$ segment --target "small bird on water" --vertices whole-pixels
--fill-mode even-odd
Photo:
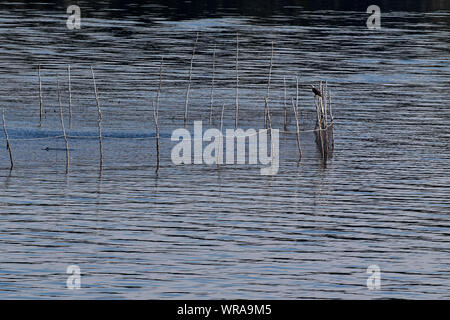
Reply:
[[[312,85],[311,84],[312,92],[317,96],[322,97],[322,95],[318,89],[317,89]]]

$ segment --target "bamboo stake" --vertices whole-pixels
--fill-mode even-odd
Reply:
[[[93,81],[95,95],[97,107],[98,115],[98,129],[99,139],[100,159],[100,171],[102,170],[103,164],[103,157],[102,138],[102,131],[101,129],[102,115],[99,100],[98,94],[98,90],[96,84],[94,72],[93,68],[91,65],[91,70]]]
[[[157,99],[156,106],[153,106],[154,108],[154,114],[156,133],[156,141],[157,161],[157,166],[155,171],[157,172],[159,171],[160,163],[160,159],[159,138],[159,126],[158,122],[159,110],[160,95],[162,86],[162,73],[163,61],[163,57],[162,55],[161,59],[159,77],[159,85],[157,95]],[[154,103],[152,100],[152,106]]]
[[[320,119],[322,128],[325,123],[325,119],[324,112],[325,109],[324,104],[324,90],[323,85],[321,80],[320,82],[319,89],[321,96],[319,97],[320,107]]]
[[[326,80],[325,85],[323,90],[324,92],[323,96],[324,104],[324,112],[325,122],[327,125],[328,119],[327,101],[328,93],[328,87],[327,82]]]
[[[265,107],[265,127],[267,130],[268,114],[268,101],[270,93],[270,86],[272,70],[273,61],[274,49],[273,44],[274,46],[274,42],[272,40],[271,45],[271,55],[269,69],[268,80],[267,93],[266,95],[267,99]]]
[[[267,94],[267,98],[269,98],[270,90],[271,77],[273,64],[274,50],[274,43],[272,40],[271,45],[271,54],[269,70],[268,81]]]
[[[239,37],[237,32],[236,37],[236,93],[235,100],[236,98],[235,105],[235,128],[239,127],[238,126],[239,110],[239,75],[238,66],[239,46]]]
[[[215,61],[216,47],[216,43],[214,43],[213,55],[212,74],[211,88],[210,99],[210,117],[209,122],[211,127],[212,125],[213,110],[214,98],[214,89],[215,71]]]
[[[219,140],[219,147],[216,163],[217,161],[218,170],[220,170],[220,163],[219,152],[223,161],[223,141],[224,137],[223,132],[223,120],[225,104],[223,102],[221,113],[220,128],[220,132],[222,135],[222,139]]]
[[[299,91],[298,76],[296,76],[296,110],[297,108],[296,112],[298,113],[299,105]]]
[[[265,100],[266,102],[267,110],[267,114],[268,124],[269,128],[268,129],[270,133],[271,153],[272,160],[273,162],[274,152],[274,146],[272,134],[272,130],[271,119],[269,107],[268,98],[267,96]]]
[[[287,131],[287,98],[286,78],[285,76],[283,77],[284,83],[284,131]]]
[[[68,69],[68,79],[69,97],[69,128],[73,127],[72,126],[72,101],[71,84],[71,68],[69,64]]]
[[[321,122],[325,121],[324,120],[324,103],[323,105],[324,99],[323,85],[322,81],[320,81],[319,90],[321,94],[321,97],[319,97],[321,112]]]
[[[3,128],[5,136],[6,142],[6,146],[8,150],[10,159],[10,170],[12,170],[14,166],[12,152],[9,140],[9,138],[6,127],[6,123],[4,113],[5,115],[5,111],[3,108],[2,113],[2,118]]]
[[[272,130],[271,119],[270,112],[269,108],[268,97],[265,98],[265,103],[267,112],[267,116],[268,128],[266,129],[270,130],[270,136],[272,140]]]
[[[331,93],[331,89],[329,92],[329,100],[330,114],[331,122],[335,121],[334,120],[333,114],[332,111],[332,102]]]
[[[320,127],[320,110],[319,101],[319,97],[315,96],[314,95],[314,100],[316,109],[317,119],[316,123],[316,127]]]
[[[315,103],[317,115],[317,123],[316,127],[318,132],[320,142],[319,146],[321,151],[322,158],[324,158],[325,157],[324,152],[323,142],[322,133],[321,116],[320,101],[320,97],[315,97]]]
[[[221,117],[221,121],[220,130],[222,133],[223,129],[223,119],[224,111],[225,103],[223,103],[222,108]]]
[[[302,158],[302,154],[300,138],[300,131],[298,115],[298,111],[294,103],[293,97],[292,99],[291,97],[291,101],[295,117],[296,121],[296,126],[297,144],[299,152],[299,162]]]
[[[65,143],[66,155],[66,175],[69,171],[69,151],[68,142],[65,129],[63,117],[63,112],[61,100],[61,93],[58,75],[57,76],[57,85],[58,95],[59,109],[61,126]]]
[[[322,104],[322,118],[324,133],[325,158],[327,158],[328,157],[329,145],[328,122],[327,124],[327,106],[326,102],[327,102],[326,96],[327,92],[327,82],[325,82],[325,86],[321,80],[321,90],[322,98],[321,96]]]
[[[159,171],[160,163],[160,157],[159,138],[159,130],[158,117],[158,113],[157,104],[155,107],[153,100],[152,103],[154,111],[154,116],[156,132],[156,142],[157,160],[157,166],[155,171],[157,172]]]
[[[162,85],[162,74],[163,60],[163,56],[161,56],[160,68],[159,75],[159,85],[157,93],[156,108],[156,112],[160,111],[159,110],[159,106],[160,96]]]
[[[330,122],[329,126],[327,123],[327,134],[328,132],[328,126],[331,127],[331,148],[332,152],[334,148],[334,120],[332,115],[331,98],[331,93],[329,89],[328,90],[328,85],[326,82],[326,89],[328,101],[327,104],[328,109],[329,107],[330,118]]]
[[[332,144],[332,148],[334,151],[334,119],[332,111],[332,106],[331,89],[329,92],[329,102],[330,112],[331,124]]]
[[[188,88],[187,88],[185,104],[184,124],[188,123],[187,122],[188,116],[188,112],[189,94],[191,85],[192,77],[193,62],[194,60],[196,48],[199,36],[199,33],[197,32],[196,38],[193,49],[192,54],[190,66],[189,79]]]
[[[264,129],[267,129],[268,127],[268,108],[267,97],[265,97],[264,100],[265,100],[264,117]]]
[[[43,111],[43,106],[42,89],[42,85],[40,72],[41,66],[39,63],[38,67],[38,71],[39,87],[40,106],[40,126],[41,126]]]

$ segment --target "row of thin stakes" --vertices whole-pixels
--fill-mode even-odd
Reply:
[[[101,171],[103,167],[103,157],[102,120],[102,115],[98,91],[93,67],[91,65],[91,71],[98,115],[98,131],[99,145],[100,161],[99,165]],[[65,128],[62,103],[61,98],[61,93],[59,77],[60,76],[56,75],[57,83],[57,88],[59,108],[59,112],[62,134],[65,143],[66,159],[66,173],[69,173],[70,158],[68,141]],[[158,171],[160,162],[159,139],[159,126],[158,121],[159,99],[161,90],[162,66],[163,61],[161,58],[160,77],[160,81],[159,88],[157,93],[156,106],[154,106],[154,117],[156,125],[156,131],[157,165],[156,171]],[[14,168],[14,164],[9,137],[6,127],[5,114],[4,108],[2,111],[2,120],[3,128],[10,159],[10,170]],[[43,110],[43,97],[42,90],[41,69],[41,65],[38,65],[39,94],[40,118],[39,126],[42,126]],[[70,127],[72,122],[71,79],[71,68],[69,64],[68,69],[69,107],[69,117]],[[151,105],[154,105],[153,100]]]
[[[326,83],[320,82],[319,89],[312,86],[312,90],[314,94],[317,117],[316,127],[314,131],[316,135],[316,141],[321,153],[322,159],[326,161],[330,153],[334,147],[334,132],[333,123],[334,121],[331,104],[331,94]],[[264,119],[265,127],[271,133],[272,128],[269,104],[270,89],[274,54],[274,43],[272,40],[271,45],[271,52],[268,76],[267,92],[264,99],[265,103]],[[236,33],[236,62],[235,66],[236,78],[235,105],[235,128],[238,128],[239,112],[239,35]],[[296,94],[295,105],[293,97],[291,100],[296,122],[296,128],[297,142],[299,153],[299,162],[302,157],[302,153],[300,137],[299,114],[299,88],[298,77],[296,77]],[[197,33],[192,52],[189,75],[189,81],[186,94],[185,106],[184,123],[186,124],[188,116],[189,93],[191,86],[193,63],[199,36]],[[214,98],[215,62],[216,44],[214,44],[212,63],[212,72],[210,102],[210,114],[209,119],[210,125],[212,125]],[[284,131],[287,132],[287,100],[286,77],[284,77]],[[222,109],[221,128],[223,127],[223,105]],[[328,111],[330,115],[330,122],[328,122]],[[161,84],[158,93],[158,98],[161,88]],[[160,82],[161,80],[161,69],[160,71]],[[330,137],[332,144],[330,148]]]
[[[101,124],[102,120],[102,115],[99,98],[94,71],[91,65],[91,71],[96,102],[98,116],[97,120],[98,124],[98,135],[99,141],[100,161],[99,166],[101,171],[103,167],[103,153],[102,130]],[[58,98],[60,115],[60,119],[62,131],[65,143],[66,157],[66,173],[70,172],[69,171],[69,162],[70,164],[69,149],[68,142],[65,130],[62,105],[61,98],[61,93],[59,80],[57,75],[57,82]],[[68,67],[69,91],[69,121],[71,122],[72,115],[71,94],[70,69],[70,64]],[[39,71],[39,77],[40,99],[41,97],[40,106],[40,121],[42,121],[42,89],[40,75]],[[40,71],[40,66],[38,68]]]
[[[314,130],[316,137],[316,142],[320,151],[323,160],[327,160],[334,146],[334,138],[333,117],[331,101],[331,96],[327,83],[320,82],[318,89],[311,85],[314,95],[317,117],[316,126]],[[156,96],[156,101],[152,100],[153,114],[155,123],[156,149],[156,172],[158,172],[160,165],[160,149],[159,144],[160,140],[158,119],[162,81],[163,57],[161,57],[159,72],[159,84]],[[272,123],[269,102],[271,80],[274,54],[274,44],[272,40],[268,77],[267,92],[264,98],[265,105],[264,114],[264,125],[272,137]],[[102,125],[102,115],[94,71],[91,65],[91,71],[98,115],[98,130],[100,161],[100,170],[102,170],[103,164]],[[302,158],[302,151],[300,137],[299,112],[299,88],[298,77],[296,77],[296,98],[292,97],[291,102],[295,118],[297,143],[299,154],[299,162]],[[66,151],[66,173],[69,173],[69,164],[70,162],[68,142],[64,122],[59,78],[57,74],[57,84],[60,120]],[[236,63],[235,67],[236,75],[235,108],[235,127],[238,128],[239,112],[239,37],[237,33],[236,38]],[[193,66],[199,35],[197,32],[192,52],[192,56],[190,61],[189,78],[186,92],[184,116],[184,124],[186,125],[188,118],[189,95],[191,87]],[[212,63],[212,72],[210,102],[210,111],[209,120],[212,126],[214,99],[216,44],[214,44]],[[41,74],[41,65],[38,65],[40,120],[41,127],[43,114],[43,102]],[[69,107],[69,123],[71,128],[72,118],[71,69],[70,64],[67,69],[68,73]],[[286,79],[284,76],[284,131],[287,132],[287,117],[288,109]],[[3,128],[10,157],[11,169],[14,165],[11,148],[5,122],[4,109],[2,115]],[[223,129],[223,115],[225,105],[222,105],[221,120],[221,133]],[[330,140],[333,142],[330,147]]]
[[[100,104],[94,71],[91,65],[91,70],[98,114],[98,135],[99,139],[100,161],[100,171],[103,167],[103,154],[102,131],[101,124],[102,120],[102,116]],[[57,85],[60,121],[62,132],[65,144],[66,158],[66,173],[70,172],[69,171],[69,166],[70,162],[69,149],[68,141],[65,128],[62,103],[61,98],[61,93],[59,77],[58,74],[56,77],[57,81]],[[10,168],[12,171],[14,164],[10,142],[6,127],[5,115],[5,111],[3,108],[2,113],[2,119],[3,129],[6,141],[7,149],[9,153],[10,159]],[[41,74],[40,76],[41,66],[38,64],[39,91],[40,111],[40,127],[42,123],[43,109],[42,87]],[[71,69],[69,64],[68,68],[69,90],[69,118],[70,124],[72,119],[71,87],[71,77],[70,73]]]

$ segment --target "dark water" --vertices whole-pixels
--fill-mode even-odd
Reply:
[[[245,298],[289,299],[298,298],[450,298],[450,193],[449,188],[450,88],[450,8],[426,3],[382,10],[381,30],[367,30],[365,9],[343,4],[291,3],[273,2],[273,6],[230,5],[196,6],[196,0],[190,4],[98,3],[93,7],[82,2],[82,30],[68,31],[64,3],[42,5],[0,2],[0,105],[5,113],[16,168],[9,172],[9,156],[4,146],[0,148],[0,298]],[[311,131],[302,135],[304,157],[298,166],[294,118],[289,108],[288,133],[280,133],[280,170],[276,176],[260,176],[260,165],[223,165],[219,173],[216,166],[198,165],[173,166],[170,158],[172,130],[182,127],[191,52],[197,31],[200,35],[193,69],[188,128],[198,119],[208,128],[213,47],[216,42],[216,79],[214,95],[214,125],[218,127],[221,105],[225,103],[224,126],[233,129],[235,96],[235,33],[239,34],[239,87],[240,127],[263,128],[271,43],[275,44],[270,99],[273,127],[282,129],[284,101],[283,76],[286,80],[289,100],[295,93],[295,75],[299,75],[301,122],[303,130],[314,129],[315,110],[309,85],[325,79],[332,91],[335,120],[335,147],[333,156],[324,166]],[[69,174],[65,174],[65,151],[59,122],[56,73],[61,81],[66,125],[69,129],[67,64],[72,67],[72,126],[68,131],[71,161]],[[151,102],[157,94],[160,58],[164,57],[160,111],[161,167],[155,174],[155,131]],[[100,173],[97,134],[97,111],[89,66],[94,65],[103,113],[104,168]],[[66,289],[66,267],[75,264],[81,268],[81,290]],[[374,264],[381,268],[381,290],[371,291],[366,287],[367,267]],[[39,99],[37,65],[42,64],[44,118],[39,128]]]

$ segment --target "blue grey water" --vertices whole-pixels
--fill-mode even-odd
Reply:
[[[211,299],[216,298],[281,299],[333,298],[352,299],[408,298],[417,299],[450,299],[450,192],[449,188],[450,134],[450,10],[393,10],[382,13],[381,30],[368,30],[365,11],[288,7],[271,14],[250,14],[230,9],[222,15],[168,14],[175,9],[161,5],[134,7],[82,3],[81,30],[67,30],[65,5],[34,5],[27,2],[1,2],[0,19],[0,107],[4,109],[15,165],[11,172],[3,133],[0,137],[0,299]],[[283,129],[284,76],[286,80],[288,107],[288,133],[280,133],[280,170],[276,176],[260,176],[259,165],[188,165],[175,166],[170,159],[172,130],[182,127],[192,48],[198,31],[199,37],[193,68],[187,129],[192,130],[193,120],[203,120],[204,128],[208,128],[213,48],[216,43],[216,66],[213,115],[215,128],[219,125],[220,109],[225,103],[224,128],[234,128],[236,32],[239,36],[239,124],[244,128],[262,128],[272,40],[274,48],[270,95],[273,128]],[[303,160],[298,164],[294,117],[289,104],[295,95],[295,76],[299,77],[300,126],[305,130],[314,129],[314,99],[308,85],[328,80],[335,119],[334,152],[324,165],[311,132],[302,134]],[[160,102],[161,168],[156,174],[155,130],[152,105],[158,87],[161,55],[164,59]],[[70,171],[66,175],[56,87],[56,74],[61,82],[65,124],[69,135]],[[102,113],[104,164],[100,173],[97,133],[97,109],[89,66],[95,69]],[[71,291],[66,286],[66,267],[77,264],[81,270],[81,289]],[[367,266],[378,265],[381,270],[381,289],[367,290]],[[40,127],[37,64],[41,64],[44,116]],[[71,65],[73,116],[69,124],[67,65]]]

